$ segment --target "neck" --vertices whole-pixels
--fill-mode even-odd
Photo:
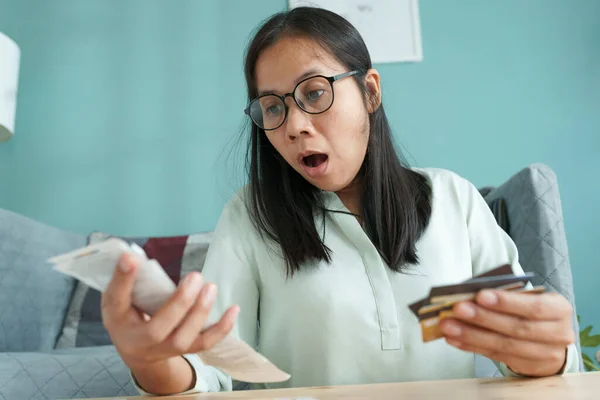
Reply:
[[[362,216],[361,207],[361,202],[363,190],[363,184],[362,180],[358,176],[346,187],[336,192],[336,194],[339,198],[343,204],[352,214],[356,215],[359,219],[359,221]]]

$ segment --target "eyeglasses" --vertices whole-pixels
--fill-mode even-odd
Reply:
[[[309,114],[317,114],[324,113],[332,106],[334,99],[333,83],[347,77],[357,74],[356,70],[329,77],[319,75],[310,77],[303,80],[298,83],[292,92],[283,95],[267,94],[260,96],[252,101],[244,111],[258,127],[266,131],[274,130],[282,126],[287,117],[289,109],[285,101],[287,97],[292,97],[300,109]]]

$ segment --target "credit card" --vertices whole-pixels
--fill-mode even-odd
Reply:
[[[536,274],[526,273],[522,275],[516,275],[512,273],[512,266],[505,264],[459,283],[433,287],[428,296],[409,305],[408,307],[418,319],[421,329],[423,342],[427,342],[443,337],[439,327],[440,322],[444,319],[453,316],[453,308],[456,303],[463,301],[472,301],[480,290],[491,289],[503,290],[527,293],[542,293],[545,289],[542,285],[532,289],[526,286]]]

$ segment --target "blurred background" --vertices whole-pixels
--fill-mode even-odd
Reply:
[[[242,70],[243,52],[252,31],[266,17],[289,6],[287,0],[100,0],[0,0],[0,29],[22,48],[15,138],[0,144],[0,207],[61,228],[81,233],[99,230],[120,235],[173,235],[212,230],[226,201],[244,181],[242,156],[246,139],[244,112],[246,96]],[[499,184],[533,161],[549,164],[558,175],[581,325],[600,324],[598,292],[600,264],[594,253],[600,237],[599,187],[600,117],[600,0],[423,0],[419,1],[424,59],[420,62],[376,65],[382,75],[384,103],[399,143],[412,166],[449,168],[474,182],[479,187]]]

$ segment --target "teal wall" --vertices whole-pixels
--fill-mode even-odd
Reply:
[[[0,146],[0,206],[60,227],[84,233],[96,229],[122,234],[172,234],[213,229],[223,204],[241,182],[230,143],[239,135],[245,103],[241,57],[249,33],[264,17],[287,6],[286,0],[70,1],[0,0],[0,29],[20,43],[23,53],[15,139]],[[595,302],[600,280],[595,249],[599,236],[598,190],[600,134],[600,0],[516,0],[494,1],[468,0],[420,0],[424,50],[423,63],[381,65],[384,100],[397,135],[414,165],[450,168],[480,185],[499,184],[530,162],[544,162],[554,168],[559,178],[581,322],[600,324]]]

